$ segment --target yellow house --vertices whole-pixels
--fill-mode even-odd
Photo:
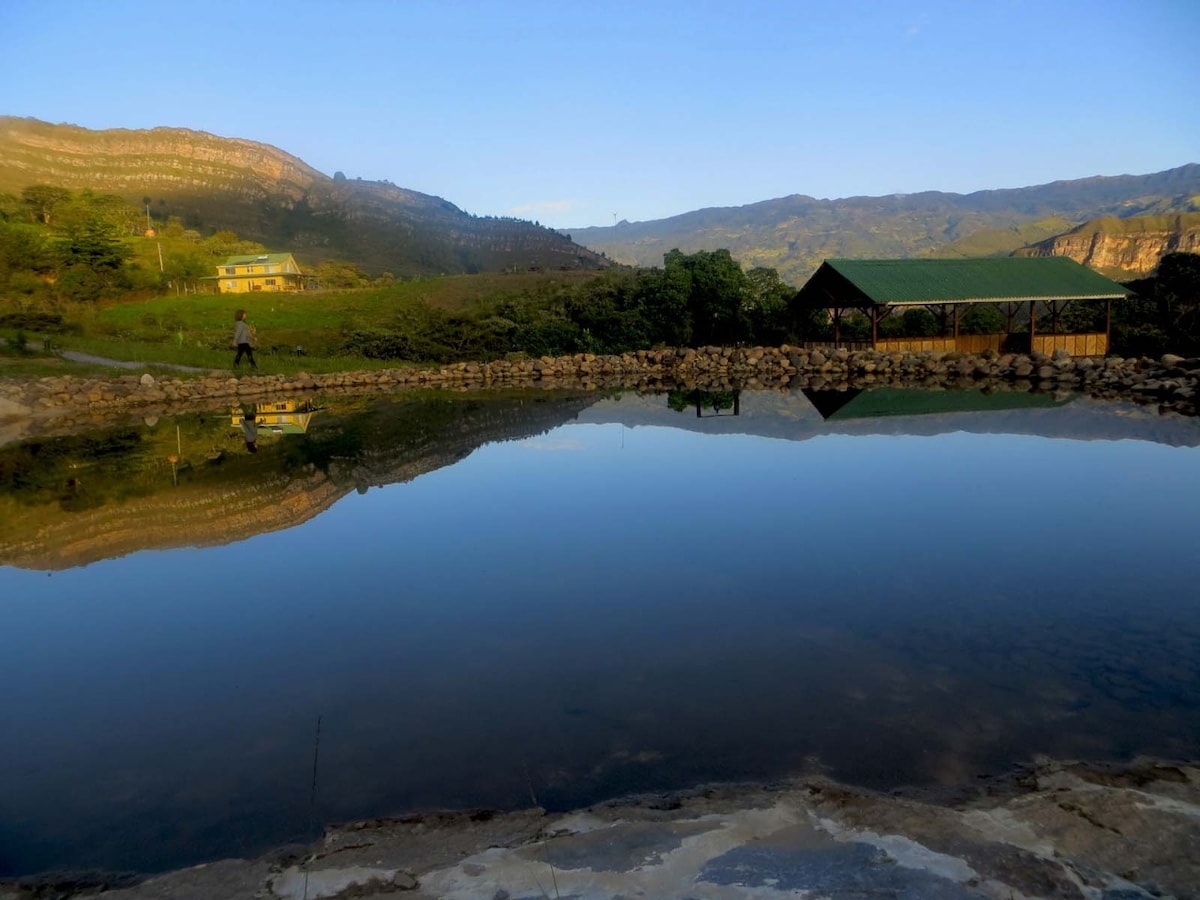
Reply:
[[[256,424],[263,430],[277,434],[301,434],[306,432],[310,421],[318,410],[310,401],[283,400],[255,403]],[[240,428],[245,415],[241,407],[232,407],[231,412],[231,428]]]
[[[272,253],[268,254],[229,257],[225,262],[217,267],[217,285],[219,293],[238,293],[264,291],[294,291],[305,290],[305,279],[291,253]]]

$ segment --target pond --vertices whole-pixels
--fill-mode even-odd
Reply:
[[[0,601],[3,611],[4,726],[0,730],[0,875],[84,868],[152,871],[309,840],[324,823],[446,807],[573,807],[620,795],[725,781],[821,774],[881,789],[964,785],[1044,755],[1095,760],[1200,756],[1200,563],[1194,513],[1200,506],[1200,421],[1070,396],[884,390],[863,392],[426,394],[376,398],[324,398],[263,410],[258,453],[248,454],[236,418],[205,411],[0,447]]]

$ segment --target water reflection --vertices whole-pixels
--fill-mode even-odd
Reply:
[[[4,475],[1,584],[6,628],[6,727],[0,731],[0,869],[14,873],[56,866],[159,867],[258,850],[306,835],[315,718],[323,716],[318,820],[351,819],[433,806],[522,805],[532,783],[541,801],[558,809],[630,791],[820,770],[878,787],[968,781],[1039,753],[1102,759],[1145,753],[1194,758],[1200,753],[1200,617],[1192,589],[1200,572],[1189,520],[1200,496],[1200,423],[1080,399],[1037,407],[828,419],[802,394],[741,394],[736,415],[694,415],[697,399],[663,395],[441,396],[329,402],[303,434],[279,436],[249,456],[226,416],[194,416],[0,451]],[[159,460],[182,449],[178,488]],[[68,478],[82,484],[83,505],[64,493]]]
[[[231,411],[231,427],[240,430],[249,414],[253,413],[252,420],[256,422],[258,428],[274,434],[283,435],[303,434],[307,432],[310,422],[320,408],[311,400],[282,399],[256,403],[249,409],[234,407]]]

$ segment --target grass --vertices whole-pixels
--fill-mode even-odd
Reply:
[[[390,331],[399,321],[420,322],[431,308],[451,313],[468,311],[479,303],[547,296],[598,277],[598,272],[554,271],[454,276],[413,280],[377,288],[280,294],[162,296],[148,300],[74,306],[60,311],[75,329],[52,337],[55,347],[110,359],[143,363],[153,371],[154,366],[185,366],[205,371],[231,371],[234,351],[231,347],[235,309],[245,308],[257,334],[255,352],[260,374],[326,373],[391,368],[405,364],[392,360],[380,362],[345,352],[343,345],[351,331]],[[36,358],[24,356],[0,362],[0,377],[38,377],[51,374],[109,374],[129,371],[72,362],[51,356]],[[188,378],[188,373],[165,369],[167,374]],[[305,355],[296,355],[295,347],[304,347]]]
[[[56,357],[30,357],[24,358],[0,357],[0,379],[8,378],[24,380],[67,375],[89,378],[125,374],[130,374],[125,370],[109,366],[76,363]]]

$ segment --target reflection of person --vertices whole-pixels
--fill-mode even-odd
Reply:
[[[243,417],[242,428],[247,450],[252,453],[256,453],[258,449],[257,444],[258,431],[255,413],[251,412],[246,412]]]
[[[252,329],[246,318],[246,310],[238,309],[235,314],[234,342],[237,350],[233,365],[237,369],[243,356],[247,356],[251,368],[257,368],[251,345],[252,335]]]

